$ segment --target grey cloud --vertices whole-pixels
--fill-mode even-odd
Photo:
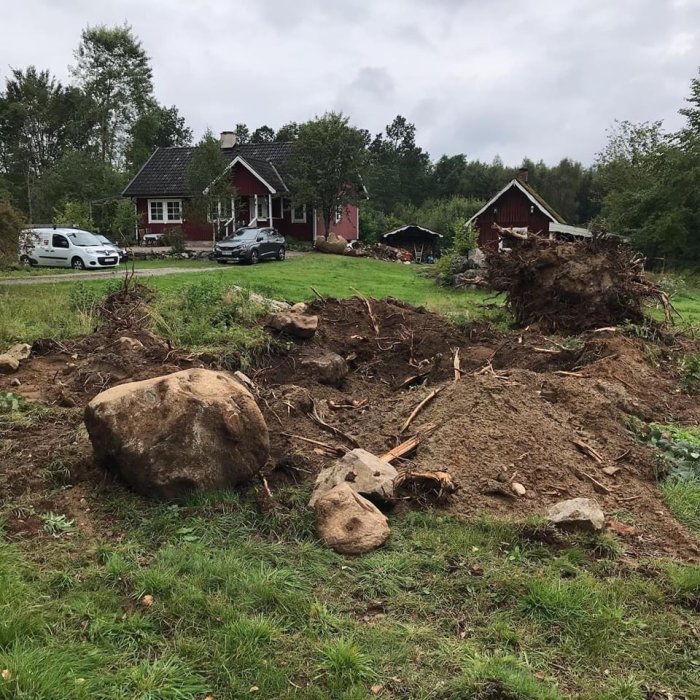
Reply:
[[[174,3],[170,0],[113,0],[108,4],[79,0],[26,0],[6,6],[0,31],[0,65],[22,67],[32,63],[52,70],[62,81],[69,78],[67,67],[85,24],[130,22],[152,58],[157,99],[177,106],[199,136],[207,125],[217,131],[242,121],[254,127],[264,123],[276,127],[290,120],[303,120],[333,108],[347,112],[355,124],[376,133],[400,113],[416,123],[418,142],[433,155],[461,152],[490,161],[497,152],[505,162],[517,163],[525,155],[554,162],[567,155],[590,163],[603,145],[605,129],[617,118],[635,121],[663,118],[671,129],[682,123],[677,114],[697,69],[700,38],[700,0],[556,0],[530,0],[526,4],[505,0],[381,0],[258,0],[255,5],[243,0],[202,0],[196,3]]]

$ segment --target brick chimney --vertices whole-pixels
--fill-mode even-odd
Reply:
[[[237,136],[235,132],[231,131],[222,131],[220,134],[220,147],[223,149],[232,148],[236,145],[237,141]]]
[[[526,183],[528,182],[529,174],[528,168],[526,167],[521,167],[518,171],[517,178],[523,182]]]

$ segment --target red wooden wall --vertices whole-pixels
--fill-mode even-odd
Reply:
[[[502,227],[527,227],[530,231],[539,232],[544,236],[548,236],[550,219],[519,189],[514,186],[508,190],[482,214],[477,218],[476,227],[479,233],[478,240],[479,246],[497,245],[498,239],[498,233],[491,226],[494,221]]]

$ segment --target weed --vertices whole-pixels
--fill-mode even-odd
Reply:
[[[679,361],[680,381],[682,387],[690,394],[694,394],[700,392],[700,353],[693,355],[685,355],[681,357]]]
[[[66,515],[50,512],[40,516],[44,524],[44,531],[56,538],[60,537],[63,534],[70,532],[74,529],[74,521],[68,519]]]
[[[695,565],[681,566],[673,564],[668,566],[666,573],[671,590],[674,598],[694,609],[700,612],[700,565]]]
[[[355,683],[372,678],[375,674],[368,656],[362,652],[351,639],[339,638],[322,647],[319,653],[319,667],[321,674],[326,676],[329,684],[332,688],[345,688]]]
[[[65,460],[65,458],[55,454],[44,469],[44,476],[48,482],[57,486],[64,486],[71,483],[72,474],[70,466]]]
[[[554,689],[538,681],[526,667],[513,656],[476,656],[458,680],[450,685],[449,690],[443,697],[452,700],[562,700],[562,696]]]

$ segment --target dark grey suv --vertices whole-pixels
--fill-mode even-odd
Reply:
[[[286,253],[286,245],[284,237],[274,228],[262,228],[242,227],[215,245],[214,250],[214,256],[219,264],[225,264],[231,261],[244,262],[255,264],[264,259],[271,259],[284,260]]]

